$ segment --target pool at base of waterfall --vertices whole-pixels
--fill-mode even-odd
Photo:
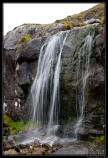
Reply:
[[[21,144],[25,144],[26,146],[26,144],[37,143],[41,145],[43,144],[47,144],[51,146],[56,145],[54,144],[59,144],[63,145],[62,144],[76,141],[76,138],[71,138],[65,137],[67,138],[61,137],[63,138],[56,136],[58,135],[55,135],[56,130],[58,129],[58,125],[55,125],[50,128],[48,129],[41,128],[31,129],[27,131],[25,131],[16,135],[10,136],[8,138],[9,143],[11,140],[11,142],[13,141],[15,145]]]
[[[70,138],[66,137],[62,138],[55,135],[48,135],[46,134],[44,129],[33,129],[35,130],[30,130],[26,132],[26,131],[22,133],[12,136],[9,136],[8,138],[7,145],[5,141],[4,149],[4,155],[89,155],[103,155],[104,153],[104,145],[102,144],[97,144],[94,142],[77,140],[76,138]]]

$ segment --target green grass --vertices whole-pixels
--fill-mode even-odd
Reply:
[[[5,124],[9,127],[9,132],[10,134],[14,134],[23,129],[25,125],[24,121],[23,120],[15,121],[10,118],[7,114],[4,114],[3,116],[3,120]]]

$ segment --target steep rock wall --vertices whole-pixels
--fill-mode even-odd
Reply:
[[[105,96],[105,80],[104,76],[105,70],[105,35],[104,28],[101,28],[99,24],[93,24],[82,27],[74,28],[70,32],[65,43],[62,54],[62,66],[60,82],[61,84],[61,97],[60,120],[60,124],[67,124],[71,122],[76,116],[76,79],[78,60],[78,55],[81,47],[85,38],[89,33],[93,34],[92,48],[92,52],[90,58],[90,74],[87,81],[87,86],[88,88],[86,101],[86,105],[84,109],[85,116],[84,123],[85,128],[81,130],[80,134],[83,134],[89,132],[96,134],[98,130],[98,132],[103,131],[104,120]],[[24,119],[24,115],[26,111],[27,106],[25,106],[25,102],[29,92],[32,83],[36,74],[37,65],[38,61],[39,53],[41,47],[44,43],[47,37],[48,36],[38,37],[37,39],[36,35],[33,39],[26,43],[21,44],[16,46],[16,43],[13,42],[17,40],[15,35],[9,44],[9,34],[6,40],[5,38],[4,45],[4,69],[3,73],[4,89],[4,102],[7,106],[6,105],[5,109],[10,116],[15,120]],[[71,130],[69,124],[69,130],[66,126],[67,133],[71,134],[72,128]],[[65,132],[65,125],[64,127],[63,127]]]

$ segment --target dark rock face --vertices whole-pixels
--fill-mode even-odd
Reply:
[[[60,106],[61,113],[60,111],[61,125],[63,121],[67,123],[75,118],[77,113],[76,108],[75,108],[77,104],[76,100],[77,90],[76,92],[77,86],[77,77],[76,75],[78,70],[77,67],[79,61],[78,60],[78,54],[80,51],[81,46],[83,45],[83,41],[86,36],[88,35],[89,31],[94,32],[94,35],[92,43],[92,50],[90,58],[90,66],[89,75],[87,79],[86,90],[86,95],[85,93],[86,99],[86,104],[84,110],[85,117],[84,120],[86,120],[82,125],[82,127],[84,123],[83,133],[83,135],[94,134],[94,135],[99,134],[104,134],[104,131],[103,126],[105,122],[104,121],[105,98],[105,40],[104,33],[102,32],[97,32],[97,28],[99,30],[97,23],[96,25],[92,25],[86,28],[82,28],[71,31],[68,36],[63,49],[62,56],[62,61],[61,84],[61,108]],[[70,134],[68,135],[73,135],[72,131],[74,129],[70,129],[66,132]],[[85,59],[81,58],[81,63],[83,63]],[[67,127],[64,126],[64,130],[65,132],[65,128],[68,129]],[[81,135],[81,130],[79,130],[79,134]],[[80,75],[83,71],[82,67],[82,72],[80,72]],[[71,126],[69,123],[69,127]],[[85,132],[84,130],[85,128],[86,130]]]
[[[16,43],[11,43],[14,45],[9,46],[11,42],[12,42],[14,41],[14,38],[18,39],[17,38],[19,37],[14,36],[12,41],[9,39],[11,38],[10,35],[9,38],[5,39],[4,42],[4,62],[3,60],[4,66],[3,80],[4,82],[4,101],[7,105],[6,110],[9,115],[15,120],[23,119],[24,109],[24,107],[23,106],[25,101],[31,85],[35,77],[36,73],[38,60],[39,54],[41,47],[46,39],[46,37],[40,38],[35,38],[26,44],[17,45],[17,47],[13,47],[15,44]],[[11,41],[8,44],[8,39],[9,40]],[[20,99],[20,103],[19,104],[18,99]],[[13,49],[9,49],[12,47]],[[9,33],[12,34],[11,32]]]
[[[16,68],[17,74],[18,83],[24,92],[25,95],[27,95],[29,91],[29,89],[31,85],[33,80],[34,80],[36,73],[38,60],[41,47],[46,39],[46,37],[42,37],[44,38],[39,38],[33,39],[29,42],[26,44],[22,44],[24,45],[19,46],[16,52],[17,56],[16,58],[17,66]]]
[[[35,40],[35,38],[31,40],[31,41],[26,44],[22,44],[22,45],[18,47],[16,54],[17,54],[17,59],[15,60],[19,63],[26,62],[32,62],[38,59],[40,50],[42,45],[44,42],[46,38],[47,37],[42,37],[44,38],[36,38]]]
[[[79,134],[82,135],[90,133],[96,134],[103,130],[104,119],[105,93],[105,80],[104,76],[105,72],[105,34],[103,31],[99,32],[100,24],[92,24],[87,26],[77,28],[73,28],[69,33],[62,51],[62,63],[60,83],[61,104],[60,111],[60,125],[64,124],[75,119],[77,115],[76,108],[77,82],[78,61],[79,57],[80,50],[84,42],[85,37],[90,33],[93,34],[92,48],[92,52],[90,58],[90,66],[89,75],[87,81],[86,104],[84,109],[85,117],[84,128],[79,130]],[[36,74],[39,55],[41,47],[44,43],[47,38],[46,36],[37,38],[35,36],[32,40],[25,44],[17,45],[16,47],[16,43],[22,32],[28,32],[23,27],[22,28],[14,30],[8,33],[5,38],[4,43],[4,71],[3,75],[4,89],[4,101],[7,105],[7,112],[14,120],[23,119],[23,117],[26,112],[24,107],[26,99],[28,95],[31,86]],[[58,29],[64,30],[62,25],[52,30],[49,29],[50,34],[57,33]],[[69,128],[69,132],[67,130],[68,135],[72,135],[71,131],[74,130]],[[27,30],[34,34],[36,28],[33,30]],[[81,59],[82,64],[83,63],[85,59]],[[61,128],[65,130],[65,126]],[[86,131],[83,130],[87,129]],[[82,70],[83,73],[83,67]]]

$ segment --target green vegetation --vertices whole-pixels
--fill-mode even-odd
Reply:
[[[63,23],[65,28],[68,29],[69,29],[73,26],[72,23],[72,22],[65,21],[64,23]]]
[[[12,120],[6,113],[3,115],[3,120],[6,125],[7,125],[9,129],[9,133],[11,134],[15,134],[16,133],[24,128],[25,124],[23,120],[16,121]]]
[[[76,22],[78,23],[73,22],[65,21],[63,23],[65,28],[68,29],[70,29],[72,27],[76,27],[85,26],[83,25],[85,24],[81,23]]]
[[[102,21],[103,24],[105,20],[105,15],[104,11],[105,7],[104,3],[101,3],[93,7],[88,10],[81,12],[77,14],[71,15],[73,16],[67,16],[66,18],[59,20],[54,21],[57,23],[64,23],[65,27],[69,28],[73,26],[74,27],[81,26],[85,25],[82,23],[85,23],[83,22],[92,18],[99,19]]]
[[[104,139],[105,139],[104,135],[100,135],[102,136],[96,136],[96,143],[99,144],[103,144],[104,143]]]
[[[9,130],[9,132],[10,136],[11,134],[15,134],[20,131],[22,130],[25,131],[23,130],[33,129],[39,127],[41,127],[41,125],[39,122],[38,124],[31,121],[29,121],[26,123],[25,124],[23,120],[16,121],[12,120],[10,116],[6,113],[3,115],[3,122],[8,126]]]
[[[29,42],[32,38],[29,34],[22,34],[21,38],[19,39],[17,43],[19,44],[24,43],[25,43]]]

